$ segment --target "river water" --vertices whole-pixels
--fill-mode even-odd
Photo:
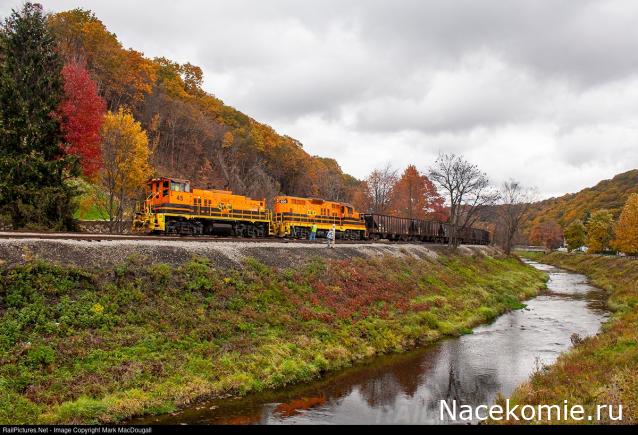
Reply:
[[[588,284],[585,276],[572,273],[550,266],[529,261],[532,266],[549,273],[548,292],[528,301],[526,308],[504,314],[488,325],[477,327],[472,334],[450,339],[407,353],[376,358],[369,362],[325,377],[318,381],[277,391],[250,395],[245,398],[210,401],[180,412],[132,421],[137,424],[240,424],[357,424],[450,423],[447,419],[440,419],[440,400],[474,406],[493,403],[498,392],[508,396],[517,386],[527,380],[532,372],[545,364],[550,364],[563,352],[572,346],[571,337],[574,333],[582,337],[596,334],[608,315],[604,292]]]

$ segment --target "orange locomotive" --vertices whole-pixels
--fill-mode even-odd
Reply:
[[[133,224],[133,232],[198,235],[207,234],[229,234],[246,237],[261,237],[272,234],[272,225],[271,212],[266,207],[265,199],[258,200],[223,190],[206,190],[192,188],[188,180],[165,178],[156,178],[148,181],[146,188],[146,199],[141,210],[136,212]]]
[[[366,229],[363,216],[348,204],[313,198],[304,198],[289,196],[278,196],[274,198],[273,221],[278,235],[296,238],[307,238],[313,224],[317,224],[317,237],[324,237],[331,228],[335,226],[337,238],[356,240],[365,239]]]
[[[274,198],[274,214],[267,208],[265,199],[258,200],[223,190],[206,190],[192,188],[188,180],[165,178],[155,178],[147,181],[146,196],[143,206],[135,215],[132,231],[159,234],[201,235],[208,234],[223,234],[241,237],[260,237],[275,235],[280,237],[307,238],[313,224],[317,225],[317,237],[324,237],[335,224],[336,238],[353,239],[365,239],[366,229],[363,216],[348,204],[311,198],[303,198],[288,196],[278,196]]]

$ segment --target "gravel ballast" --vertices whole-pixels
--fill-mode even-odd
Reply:
[[[241,267],[244,259],[251,257],[269,266],[282,267],[293,267],[317,256],[325,258],[342,259],[355,257],[394,256],[410,256],[418,258],[435,257],[447,249],[445,245],[425,244],[400,244],[386,243],[336,244],[334,249],[327,248],[325,243],[285,243],[268,241],[258,242],[226,241],[213,242],[150,240],[110,240],[104,241],[68,240],[43,240],[35,238],[0,239],[0,265],[10,266],[38,259],[59,263],[91,268],[102,268],[122,263],[131,257],[141,257],[148,262],[178,265],[195,257],[206,257],[216,266],[234,268]],[[493,256],[500,256],[500,250],[486,246],[461,246],[457,251],[463,255],[482,254]]]

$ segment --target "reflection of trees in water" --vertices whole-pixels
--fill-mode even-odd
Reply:
[[[471,405],[488,404],[501,387],[495,372],[484,372],[475,368],[470,360],[472,354],[466,351],[468,344],[461,341],[449,341],[435,347],[432,351],[421,355],[415,360],[409,360],[394,364],[384,372],[361,383],[359,391],[370,407],[383,407],[385,412],[383,419],[387,423],[414,423],[438,420],[440,413],[440,400],[446,400],[451,406],[452,400],[456,400],[457,405]],[[396,401],[401,394],[411,399],[407,403]]]
[[[446,400],[449,402],[454,400],[459,404],[477,405],[484,404],[489,404],[494,394],[499,390],[500,384],[493,374],[484,373],[476,375],[470,374],[466,376],[452,365],[448,371],[448,380],[447,389],[444,394],[439,400]]]
[[[286,419],[313,408],[320,406],[336,409],[340,407],[345,399],[353,397],[355,389],[370,408],[384,409],[387,422],[406,422],[415,423],[439,419],[440,409],[440,400],[457,401],[457,405],[467,404],[472,405],[486,404],[501,387],[494,373],[478,373],[469,359],[477,357],[466,351],[467,345],[462,339],[443,342],[424,351],[409,355],[399,355],[381,364],[363,367],[308,385],[300,385],[282,391],[250,396],[239,400],[225,401],[219,408],[197,411],[187,420],[210,423],[233,424],[265,423],[272,419]],[[407,406],[396,400],[401,397],[409,398]]]
[[[374,366],[361,370],[357,370],[347,376],[331,383],[329,391],[323,390],[332,406],[337,406],[356,389],[370,407],[392,409],[396,407],[397,399],[401,396],[413,399],[420,391],[423,397],[413,405],[427,408],[427,415],[439,417],[439,400],[456,400],[458,404],[466,404],[477,405],[487,403],[501,387],[494,373],[477,373],[471,361],[466,360],[472,356],[466,352],[463,341],[449,341],[433,347],[424,352],[405,358],[400,358],[389,365]]]
[[[387,367],[380,368],[378,375],[364,380],[363,382],[359,383],[359,391],[362,396],[370,407],[389,407],[393,406],[397,398],[401,395],[411,398],[415,395],[424,378],[433,367],[438,357],[440,350],[440,346],[434,346],[424,353],[416,355],[412,358],[399,361]]]
[[[452,401],[456,401],[457,406],[464,405],[476,406],[482,404],[489,404],[494,394],[499,391],[501,386],[494,372],[482,373],[477,373],[471,362],[466,359],[471,356],[463,351],[463,346],[460,342],[456,342],[446,347],[447,352],[443,352],[442,358],[437,363],[437,370],[431,374],[425,386],[429,393],[422,404],[427,410],[427,415],[438,418],[440,414],[440,401],[445,400],[451,407]]]
[[[298,414],[303,411],[310,409],[310,408],[322,405],[326,402],[326,398],[321,395],[316,397],[306,397],[293,400],[286,403],[281,403],[275,408],[274,413],[278,413],[283,418],[290,417]]]

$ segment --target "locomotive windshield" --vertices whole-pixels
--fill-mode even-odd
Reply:
[[[189,182],[183,182],[171,180],[170,183],[170,190],[176,192],[185,192],[189,193],[191,191]]]

